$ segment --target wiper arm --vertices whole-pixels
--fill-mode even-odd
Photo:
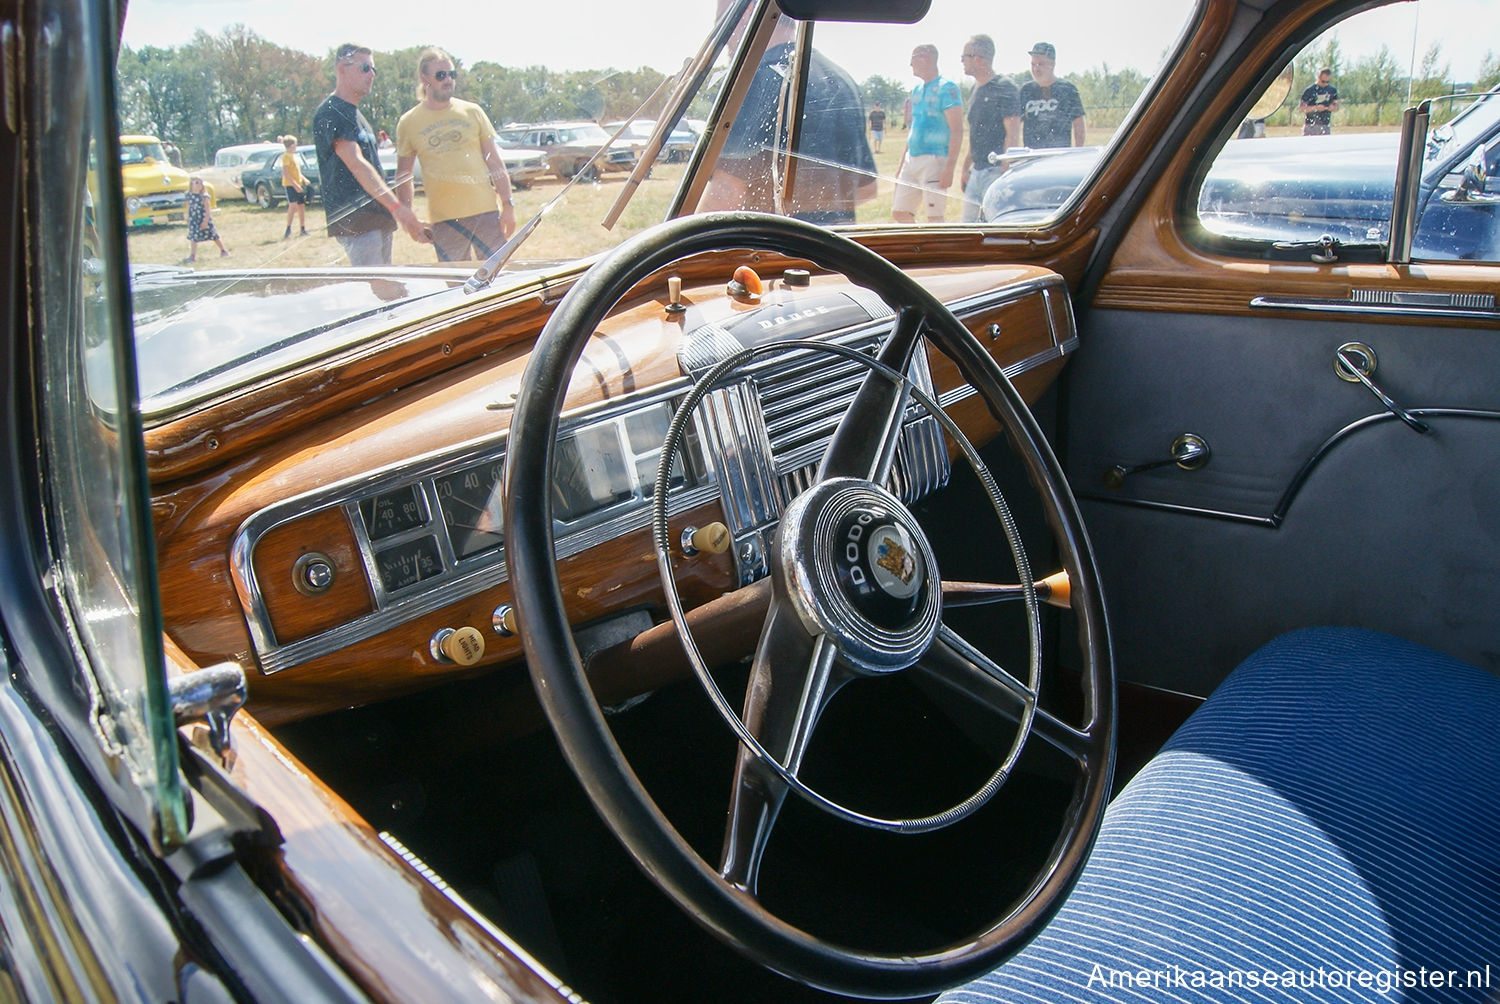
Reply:
[[[544,216],[554,208],[572,187],[591,173],[587,170],[578,170],[572,178],[502,245],[476,270],[464,284],[465,293],[472,294],[488,286],[520,247],[538,227]],[[601,146],[601,152],[606,148]]]
[[[545,204],[480,266],[466,281],[463,288],[466,294],[476,293],[489,285],[522,244],[539,225],[543,217],[553,206],[561,195],[561,191]],[[562,191],[571,186],[571,181]]]

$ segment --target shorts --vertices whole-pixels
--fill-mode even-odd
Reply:
[[[299,204],[306,205],[308,201],[306,188],[299,191],[288,186],[285,190],[286,201],[290,204]]]
[[[945,215],[947,194],[938,187],[943,170],[946,164],[946,158],[938,155],[908,155],[900,172],[893,199],[893,211],[911,213],[915,216],[918,206],[925,206],[927,219],[940,219]]]
[[[439,261],[461,261],[473,258],[484,261],[504,243],[499,211],[493,211],[456,219],[434,221],[431,226],[433,241]]]

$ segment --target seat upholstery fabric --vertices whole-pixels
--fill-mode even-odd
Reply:
[[[1240,666],[1108,808],[1096,848],[1068,902],[1033,943],[993,974],[941,996],[944,1002],[1107,1001],[1500,1001],[1500,677],[1409,642],[1361,629],[1309,629],[1275,639]]]

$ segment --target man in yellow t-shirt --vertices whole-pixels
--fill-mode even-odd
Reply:
[[[489,118],[478,105],[453,97],[458,73],[450,56],[439,48],[427,48],[418,59],[418,104],[401,116],[396,129],[396,191],[401,202],[410,207],[414,194],[412,175],[414,161],[420,160],[433,241],[440,261],[484,260],[516,229],[511,184],[495,139],[496,135]]]

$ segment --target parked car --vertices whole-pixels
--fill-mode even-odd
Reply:
[[[547,174],[549,170],[545,151],[508,141],[497,136],[497,143],[513,186],[518,189],[528,190],[537,179]]]
[[[241,171],[241,183],[246,200],[254,203],[263,209],[273,208],[285,200],[285,188],[282,181],[284,148],[279,146],[274,150],[260,152],[250,155]],[[296,153],[304,176],[308,179],[309,203],[317,199],[321,180],[315,145],[297,146]]]
[[[1316,242],[1326,234],[1343,244],[1377,244],[1389,241],[1400,134],[1389,131],[1239,139],[1226,142],[1199,191],[1197,217],[1210,232],[1224,237],[1263,242]],[[1500,144],[1500,92],[1491,91],[1470,102],[1453,121],[1433,130],[1422,163],[1412,254],[1420,258],[1493,260],[1500,256],[1500,220],[1489,200],[1468,198],[1460,188],[1464,167]],[[1096,166],[1102,151],[1096,146],[1059,151],[1017,152],[1011,157],[1014,166],[991,185],[984,202],[984,219],[1008,225],[1030,224],[1053,217]]]
[[[546,174],[548,170],[543,151],[502,141],[496,141],[514,187],[523,190],[529,188],[536,178]],[[397,153],[394,147],[386,147],[379,150],[381,166],[388,185],[394,186],[396,179]],[[413,162],[413,183],[416,190],[424,188],[421,162],[419,158]]]
[[[149,226],[186,220],[185,197],[189,184],[190,174],[170,162],[160,140],[153,136],[141,135],[121,135],[120,140],[120,172],[123,189],[123,205],[129,226]],[[215,191],[211,185],[205,184],[211,205],[215,204]]]
[[[635,150],[630,142],[610,143],[610,134],[594,122],[551,122],[531,125],[509,125],[497,131],[498,136],[507,143],[516,143],[544,151],[550,171],[563,179],[570,179],[579,172],[629,171],[636,162]],[[607,151],[600,153],[608,145]]]
[[[662,144],[660,158],[666,162],[679,162],[690,156],[697,142],[697,136],[686,124],[679,124],[670,131]],[[650,139],[657,125],[654,120],[639,119],[631,120],[628,127],[620,138],[628,141],[634,149],[638,160],[645,145]],[[623,120],[604,124],[604,130],[612,136],[626,124]]]
[[[241,171],[252,154],[268,152],[281,152],[282,146],[278,143],[253,143],[229,146],[217,150],[212,164],[195,172],[209,184],[213,185],[221,200],[245,197],[240,178]]]
[[[621,18],[617,2],[574,0],[526,38],[524,79],[560,106],[606,107],[634,88],[664,120],[700,108],[714,121],[672,185],[559,186],[502,262],[350,266],[336,240],[276,244],[269,220],[223,214],[250,238],[192,270],[175,265],[182,241],[130,228],[113,138],[151,95],[117,52],[143,53],[167,10],[179,38],[217,37],[222,4],[29,0],[0,17],[8,84],[0,124],[0,185],[8,212],[0,295],[0,955],[6,1001],[834,1002],[1494,1002],[1500,945],[1500,310],[1500,261],[1413,258],[1394,239],[1351,261],[1280,258],[1273,239],[1209,234],[1197,211],[1215,159],[1281,66],[1316,64],[1336,33],[1345,65],[1452,40],[1453,77],[1479,78],[1472,7],[1331,1],[1128,4],[1083,0],[1045,14],[1050,48],[1140,91],[1067,210],[1023,225],[961,222],[956,193],[912,192],[939,219],[897,224],[887,198],[863,198],[863,80],[939,43],[947,66],[976,25],[1025,25],[1035,5],[954,0],[731,0],[718,18]],[[424,37],[510,39],[512,10],[421,11]],[[685,71],[585,75],[582,49]],[[763,156],[709,157],[733,121],[754,125]],[[1481,213],[1493,195],[1483,157],[1453,190]],[[251,5],[232,41],[288,21],[280,5]],[[1421,194],[1422,171],[1401,171],[1397,206]],[[374,67],[354,58],[333,71],[366,87]],[[436,256],[401,233],[396,253],[426,263]],[[86,187],[89,147],[111,151]]]
[[[396,170],[397,166],[397,152],[393,145],[379,148],[379,156],[381,169],[388,185],[394,187],[397,182]],[[423,187],[423,178],[421,164],[419,160],[413,163],[413,188],[420,191]]]

